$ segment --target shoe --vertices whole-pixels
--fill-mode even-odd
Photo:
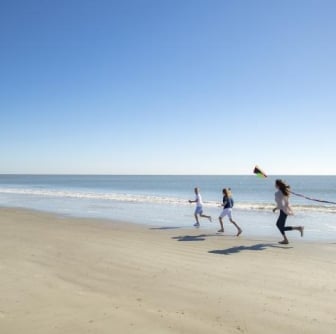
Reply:
[[[197,227],[201,226],[200,225],[199,223],[196,223],[192,226]]]
[[[220,232],[220,233],[225,231],[223,230],[225,229],[221,229],[216,232]]]

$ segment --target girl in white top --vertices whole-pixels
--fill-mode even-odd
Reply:
[[[196,194],[195,200],[189,200],[189,203],[196,203],[196,207],[195,210],[194,215],[196,222],[194,225],[196,227],[200,227],[198,215],[201,217],[208,218],[211,223],[212,219],[211,216],[204,215],[203,212],[203,204],[201,195],[199,191],[199,188],[195,187],[197,188],[194,188],[195,196]]]
[[[285,226],[286,222],[287,216],[294,214],[289,204],[290,187],[283,182],[284,181],[277,179],[274,186],[278,189],[275,193],[275,198],[276,206],[273,210],[274,213],[278,209],[280,210],[280,214],[276,224],[279,230],[283,237],[283,240],[278,243],[283,244],[288,244],[289,242],[284,231],[297,230],[301,233],[301,236],[303,236],[304,226]]]

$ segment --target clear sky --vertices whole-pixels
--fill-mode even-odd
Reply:
[[[0,5],[0,155],[0,173],[159,174],[250,174],[257,163],[269,174],[336,174],[336,1],[332,0],[30,0],[1,0]]]

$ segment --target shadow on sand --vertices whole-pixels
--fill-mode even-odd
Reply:
[[[219,236],[221,235],[215,234],[202,234],[198,235],[188,235],[172,237],[172,239],[174,239],[178,241],[202,241],[206,240],[207,237]]]
[[[154,227],[149,229],[152,230],[170,230],[179,229],[183,227],[175,226],[164,226],[162,227]]]
[[[219,250],[213,250],[208,252],[214,254],[226,255],[230,255],[239,253],[245,251],[261,251],[265,250],[269,248],[288,249],[294,248],[292,247],[286,246],[282,246],[270,243],[260,243],[250,246],[240,246],[232,247],[227,249]]]

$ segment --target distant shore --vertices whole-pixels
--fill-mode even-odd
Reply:
[[[101,333],[259,333],[306,333],[334,333],[336,326],[335,308],[336,288],[336,242],[293,242],[287,246],[281,246],[273,238],[251,238],[217,234],[213,231],[181,228],[155,227],[107,220],[72,218],[23,209],[0,208],[0,332],[8,334]]]

